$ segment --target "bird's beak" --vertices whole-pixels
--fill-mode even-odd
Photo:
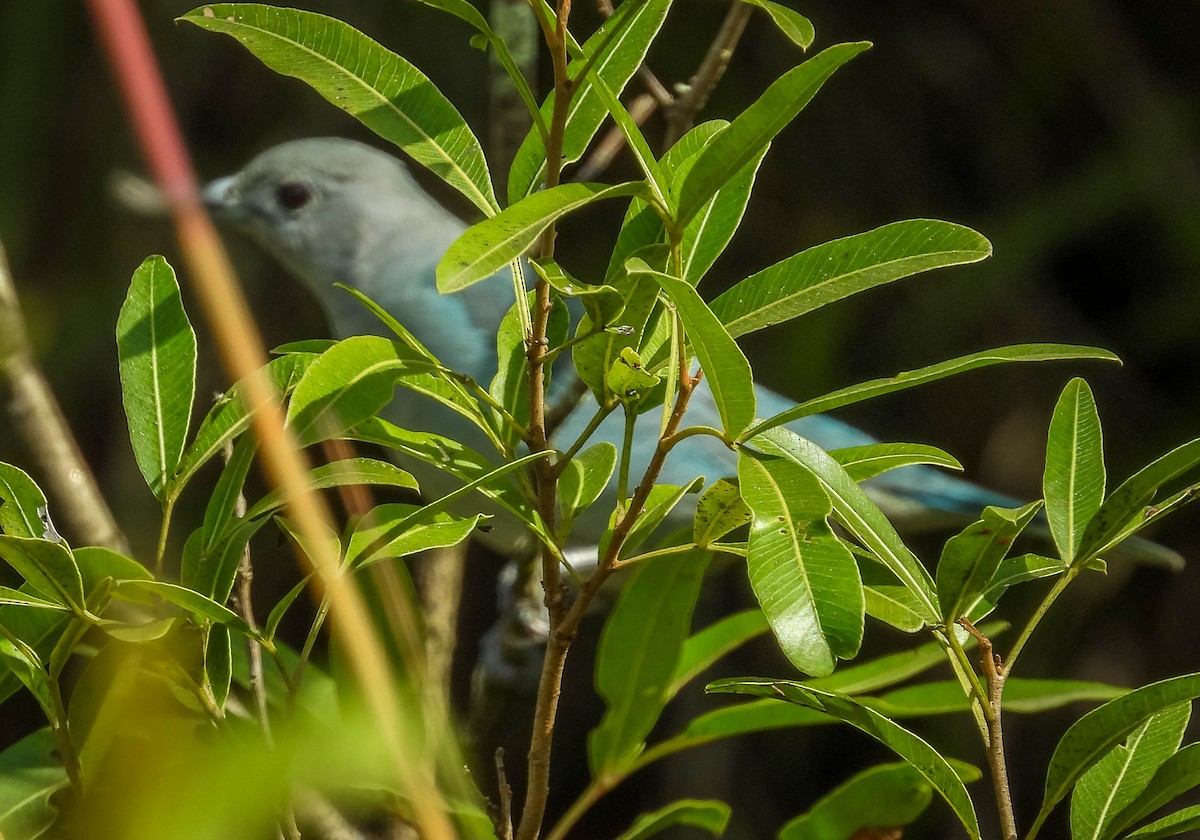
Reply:
[[[243,207],[237,198],[235,188],[236,176],[227,176],[213,181],[204,187],[202,194],[203,203],[214,217],[224,220],[236,220],[242,218],[246,215]]]

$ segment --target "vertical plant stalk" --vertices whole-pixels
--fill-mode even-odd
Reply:
[[[221,242],[200,201],[194,173],[140,14],[133,0],[88,0],[88,8],[128,109],[132,126],[174,221],[188,269],[229,377],[246,381],[246,396],[271,481],[289,498],[290,513],[309,542],[318,548],[312,560],[333,606],[341,642],[388,750],[396,779],[409,796],[416,819],[426,837],[449,840],[456,836],[440,793],[432,781],[431,756],[415,753],[407,737],[396,685],[381,642],[371,626],[369,615],[349,576],[339,574],[339,559],[323,537],[322,530],[330,519],[328,509],[308,484],[306,462],[284,425],[282,409],[261,371],[267,357]]]
[[[129,554],[128,544],[105,502],[47,381],[35,361],[4,249],[0,241],[0,374],[8,381],[11,392],[7,407],[18,434],[36,462],[40,475],[46,482],[71,532],[83,543],[105,547],[124,554]]]
[[[993,781],[993,786],[1004,840],[1017,840],[1018,835],[1006,766],[1002,722],[1002,697],[1008,671],[1000,656],[994,653],[992,642],[965,618],[960,618],[957,623],[966,629],[978,641],[980,665],[986,682],[987,697],[980,699],[987,724],[987,736],[986,750]]]
[[[565,658],[575,634],[562,632],[566,598],[556,555],[547,545],[541,549],[542,581],[550,628],[538,687],[528,759],[526,796],[514,840],[534,840],[539,836],[549,795],[550,754]],[[548,21],[535,0],[532,4],[552,56],[555,98],[546,146],[546,189],[556,187],[560,181],[563,141],[570,101],[574,91],[568,71],[567,27],[572,0],[558,0],[555,21]],[[550,448],[546,424],[545,383],[545,360],[547,352],[547,327],[552,304],[550,285],[540,276],[536,279],[531,331],[526,346],[529,373],[530,421],[527,439],[531,452],[544,452]],[[552,463],[544,457],[533,464],[537,508],[549,532],[554,533],[557,501],[557,474]],[[556,230],[553,224],[546,230],[540,244],[540,256],[549,259],[554,253]]]

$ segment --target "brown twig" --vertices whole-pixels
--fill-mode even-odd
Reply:
[[[702,109],[726,70],[751,14],[752,7],[747,3],[734,0],[716,36],[697,71],[680,91],[667,113],[667,128],[665,146],[669,148],[693,126],[697,115]]]
[[[542,581],[551,630],[539,686],[528,758],[527,788],[524,805],[515,835],[516,840],[534,840],[540,833],[549,793],[549,758],[562,674],[562,656],[558,652],[556,627],[561,623],[565,610],[565,597],[557,558],[549,546],[543,546],[541,553]],[[557,187],[561,174],[563,140],[569,106],[574,90],[568,71],[567,24],[571,9],[571,0],[558,0],[555,19],[552,23],[540,13],[538,18],[552,57],[555,97],[547,145],[546,189]],[[530,421],[527,442],[532,452],[544,452],[550,448],[546,427],[545,378],[546,335],[551,305],[550,286],[543,277],[536,280],[532,320],[532,331],[526,344],[529,369]],[[533,466],[538,511],[549,530],[553,532],[557,503],[557,476],[549,459],[539,459]],[[543,258],[553,257],[556,231],[552,224],[541,239],[540,252]]]
[[[53,497],[63,511],[63,518],[74,535],[85,544],[103,546],[124,554],[129,554],[128,543],[115,521],[82,454],[48,382],[37,365],[27,337],[24,321],[2,242],[0,242],[0,372],[9,383],[11,394],[8,408],[16,429],[38,466],[38,472],[46,481]]]
[[[585,182],[595,180],[612,162],[615,158],[626,146],[625,136],[619,127],[612,127],[573,175],[574,179]],[[635,123],[641,127],[659,107],[654,97],[647,93],[635,97],[628,108],[631,117]]]
[[[980,699],[988,730],[988,741],[986,747],[1004,840],[1017,840],[1017,830],[1006,766],[1002,726],[1002,696],[1008,673],[999,655],[995,653],[991,641],[964,617],[958,619],[957,623],[969,632],[976,640],[979,646],[980,667],[986,682],[988,697]]]
[[[499,816],[497,828],[498,840],[513,840],[513,831],[511,805],[512,801],[512,791],[507,779],[504,764],[504,748],[497,748],[495,752],[495,764],[497,775],[497,783],[499,799]]]

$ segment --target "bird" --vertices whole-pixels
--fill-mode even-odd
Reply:
[[[335,335],[389,334],[379,320],[336,283],[364,292],[412,332],[445,366],[486,384],[497,370],[496,336],[502,318],[513,304],[513,285],[509,268],[451,295],[437,292],[434,269],[449,246],[468,225],[440,205],[420,186],[398,158],[355,140],[328,137],[290,140],[261,152],[236,173],[213,181],[204,188],[203,199],[214,216],[245,231],[303,283],[322,305]],[[899,529],[921,531],[974,521],[986,506],[1016,507],[1019,501],[934,468],[915,465],[891,470],[864,482],[864,489]],[[737,474],[737,453],[713,436],[703,435],[683,439],[670,454],[658,480],[683,487],[702,475],[710,481]],[[469,420],[431,401],[406,394],[397,396],[381,415],[405,429],[441,433],[484,452],[489,443]],[[577,562],[593,559],[616,499],[613,481],[602,497],[576,520],[563,553]],[[826,450],[874,444],[877,438],[835,418],[816,414],[788,423],[788,428]],[[533,538],[514,519],[500,515],[481,540],[510,559],[533,550]],[[636,420],[630,474],[637,477],[654,452],[659,433],[660,415],[649,411]],[[688,407],[686,423],[721,427],[714,398],[702,379]],[[413,467],[426,493],[449,492],[454,480],[426,464]],[[759,415],[772,417],[795,402],[762,386],[755,387]],[[593,412],[580,408],[571,413],[557,431],[556,441],[575,441]],[[621,443],[625,422],[619,411],[609,414],[591,440]],[[690,523],[695,506],[694,494],[671,513],[663,530],[675,530]],[[1170,551],[1143,540],[1134,544],[1151,558]],[[556,388],[569,388],[571,371],[556,364]]]

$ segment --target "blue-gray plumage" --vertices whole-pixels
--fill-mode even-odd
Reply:
[[[512,305],[511,278],[499,275],[454,295],[440,296],[434,285],[434,269],[444,251],[466,226],[431,199],[394,157],[354,141],[329,138],[290,141],[260,154],[236,175],[213,182],[206,190],[206,201],[218,216],[237,222],[311,288],[327,310],[337,335],[387,334],[378,320],[335,283],[340,282],[363,291],[391,313],[448,367],[487,383],[497,367],[496,335],[502,317]],[[907,467],[888,472],[865,483],[869,493],[900,528],[922,528],[972,520],[986,504],[1015,505],[1015,501],[928,467]],[[736,474],[736,455],[713,437],[696,435],[674,448],[659,481],[680,485],[704,475],[709,481]],[[387,410],[387,418],[404,427],[454,437],[485,453],[489,450],[480,432],[464,418],[423,398],[402,391]],[[873,437],[828,416],[814,416],[791,423],[790,428],[828,450],[874,443]],[[594,546],[606,526],[615,490],[610,484],[608,497],[577,521],[572,542],[573,556]],[[650,411],[638,420],[631,475],[639,476],[656,445],[660,416]],[[509,556],[529,548],[528,538],[515,523],[499,518],[486,541]],[[702,385],[694,396],[685,422],[721,426],[710,392]],[[576,439],[592,413],[586,405],[573,412],[555,436],[563,449]],[[771,416],[794,403],[760,386],[757,391],[759,416]],[[451,487],[444,473],[417,465],[414,469],[426,491],[436,495]],[[622,441],[623,421],[619,411],[610,415],[591,440]],[[692,508],[681,504],[667,524],[681,527],[690,519]]]

